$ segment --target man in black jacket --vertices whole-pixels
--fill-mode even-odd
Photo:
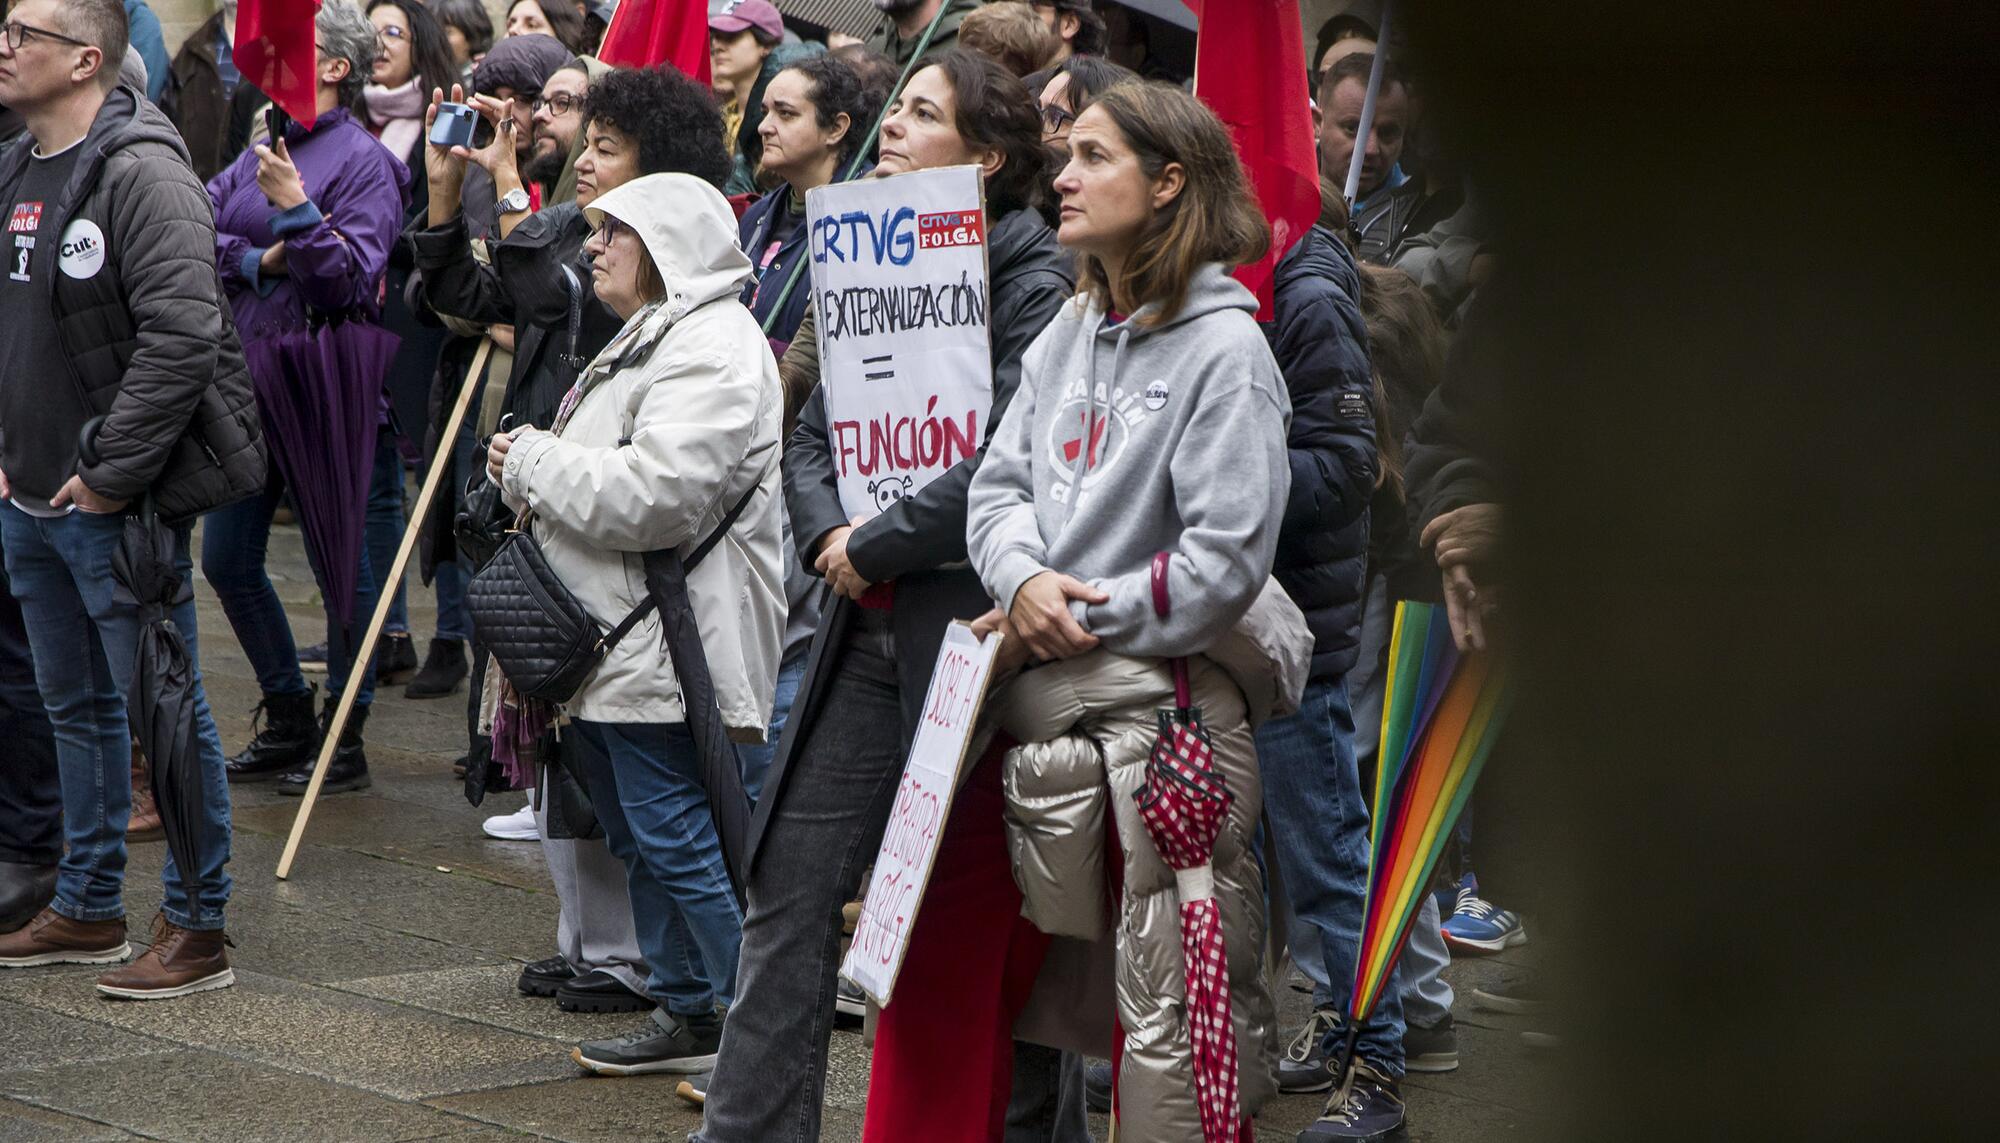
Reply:
[[[1279,1068],[1281,1091],[1323,1091],[1332,1085],[1332,1049],[1343,1037],[1335,991],[1351,982],[1366,890],[1368,810],[1354,752],[1354,726],[1345,680],[1357,657],[1369,520],[1377,473],[1372,376],[1360,307],[1361,273],[1337,235],[1317,225],[1279,262],[1273,321],[1264,328],[1286,381],[1293,408],[1288,443],[1292,481],[1272,573],[1305,615],[1315,641],[1311,672],[1298,712],[1260,727],[1258,746],[1267,815],[1281,878],[1294,915],[1295,944],[1324,970],[1314,1015]],[[1392,986],[1362,1029],[1357,1051],[1365,1066],[1354,1096],[1367,1104],[1356,1113],[1333,1108],[1301,1138],[1377,1138],[1403,1120],[1394,1085],[1403,1072],[1401,1008]]]
[[[0,158],[0,203],[8,210],[0,304],[0,524],[9,579],[22,608],[43,702],[57,733],[67,847],[52,904],[20,930],[0,938],[0,967],[61,963],[109,964],[129,957],[121,891],[130,800],[130,742],[126,709],[142,615],[138,605],[117,599],[112,565],[129,506],[144,498],[177,530],[177,567],[191,579],[188,539],[191,517],[260,488],[265,465],[247,369],[213,261],[215,237],[209,200],[170,121],[128,88],[118,88],[115,63],[125,55],[126,23],[121,0],[23,0],[12,7],[0,53],[0,101],[21,113],[28,133]],[[222,928],[228,889],[229,808],[220,741],[197,681],[193,733],[207,797],[185,811],[201,815],[195,869],[167,865],[163,908],[150,948],[137,962],[100,978],[101,993],[136,1000],[175,996],[233,984]],[[171,612],[192,656],[197,644],[191,591]],[[88,421],[96,424],[91,460],[81,460],[78,436]]]

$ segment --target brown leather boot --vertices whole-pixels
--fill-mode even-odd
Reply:
[[[155,916],[152,946],[130,965],[108,972],[97,981],[98,992],[117,999],[150,1000],[178,997],[198,992],[229,987],[236,981],[227,959],[225,934],[219,930],[202,931],[185,929],[171,923],[163,916]]]
[[[123,918],[94,922],[77,921],[45,908],[19,930],[0,936],[0,967],[27,967],[61,963],[104,964],[125,960],[131,954]]]
[[[163,824],[151,789],[150,766],[134,741],[131,758],[131,810],[127,833],[127,843],[133,843],[158,840],[164,837]]]

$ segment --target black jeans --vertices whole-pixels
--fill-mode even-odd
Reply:
[[[61,795],[53,734],[34,675],[33,659],[20,608],[0,562],[0,743],[5,743],[5,762],[0,764],[0,861],[54,866],[62,856]]]
[[[736,1002],[727,1015],[719,1057],[708,1088],[702,1130],[690,1138],[708,1143],[815,1143],[819,1137],[842,925],[841,908],[859,892],[861,876],[879,849],[903,766],[902,708],[887,612],[857,608],[832,679],[767,828],[747,894]]]

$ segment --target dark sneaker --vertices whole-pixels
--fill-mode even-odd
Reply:
[[[299,667],[303,672],[322,674],[326,673],[328,668],[328,644],[322,642],[298,650]]]
[[[676,1096],[692,1106],[701,1107],[705,1106],[706,1092],[712,1073],[704,1071],[678,1083],[675,1090]]]
[[[544,998],[555,996],[559,988],[577,976],[575,969],[562,955],[552,957],[525,965],[517,980],[517,989],[525,995]]]
[[[131,955],[123,917],[102,921],[76,921],[46,907],[20,929],[0,936],[0,967],[13,968],[58,964],[108,964],[124,960]]]
[[[364,751],[362,736],[370,707],[357,704],[350,712],[334,756],[330,761],[320,792],[324,795],[368,788],[372,783]],[[302,796],[309,789],[316,757],[283,776],[276,791],[285,796]],[[320,724],[322,734],[330,725],[339,699],[329,695],[322,712]]]
[[[1114,1077],[1111,1064],[1107,1061],[1092,1061],[1086,1065],[1084,1075],[1084,1091],[1086,1106],[1091,1113],[1109,1114],[1113,1100]]]
[[[655,1001],[633,990],[615,976],[600,970],[594,970],[577,976],[559,987],[554,996],[560,1009],[573,1012],[617,1012],[644,1011],[655,1006]]]
[[[1328,1091],[1334,1081],[1327,1065],[1328,1055],[1325,1045],[1336,1037],[1342,1026],[1338,1011],[1330,1006],[1315,1008],[1311,1018],[1292,1040],[1278,1066],[1278,1086],[1281,1093],[1290,1094],[1314,1093]]]
[[[232,986],[236,982],[226,954],[227,938],[221,930],[202,931],[185,929],[171,923],[163,915],[156,917],[149,949],[130,964],[104,974],[97,983],[98,992],[113,999],[138,1000],[169,999]]]
[[[865,1019],[868,1000],[863,990],[843,976],[837,979],[835,1010],[837,1015],[857,1020]]]
[[[1448,1013],[1439,1024],[1431,1028],[1424,1028],[1413,1024],[1406,1026],[1403,1041],[1406,1071],[1422,1073],[1446,1073],[1458,1069],[1459,1063],[1454,1021]]]
[[[418,673],[418,662],[414,649],[413,640],[407,632],[384,633],[376,653],[376,679],[379,686],[394,686],[406,684]]]
[[[685,1016],[656,1009],[647,1025],[630,1034],[612,1039],[585,1041],[572,1051],[572,1059],[586,1070],[602,1075],[623,1076],[653,1073],[698,1074],[712,1069],[720,1043],[723,1020],[713,1013]]]
[[[1340,1090],[1334,1092],[1320,1118],[1297,1136],[1298,1143],[1319,1143],[1336,1140],[1380,1141],[1391,1138],[1405,1125],[1405,1110],[1395,1082],[1364,1059],[1356,1064],[1356,1073],[1343,1101]]]
[[[1533,977],[1527,974],[1517,974],[1502,978],[1494,983],[1473,989],[1471,994],[1475,1007],[1513,1015],[1532,1015],[1542,1007],[1543,999]]]
[[[302,765],[312,765],[321,741],[319,726],[314,717],[315,690],[309,690],[303,694],[266,694],[252,713],[253,738],[244,750],[226,761],[226,778],[231,783],[256,782],[277,779]]]
[[[412,699],[432,699],[446,697],[456,692],[469,673],[464,643],[459,640],[432,639],[422,668],[418,670],[405,689],[405,697]]]

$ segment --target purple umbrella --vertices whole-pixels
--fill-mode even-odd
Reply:
[[[339,320],[248,342],[245,352],[264,425],[272,443],[270,450],[288,485],[310,559],[320,575],[328,609],[341,627],[351,623],[383,382],[400,340],[377,325]]]

